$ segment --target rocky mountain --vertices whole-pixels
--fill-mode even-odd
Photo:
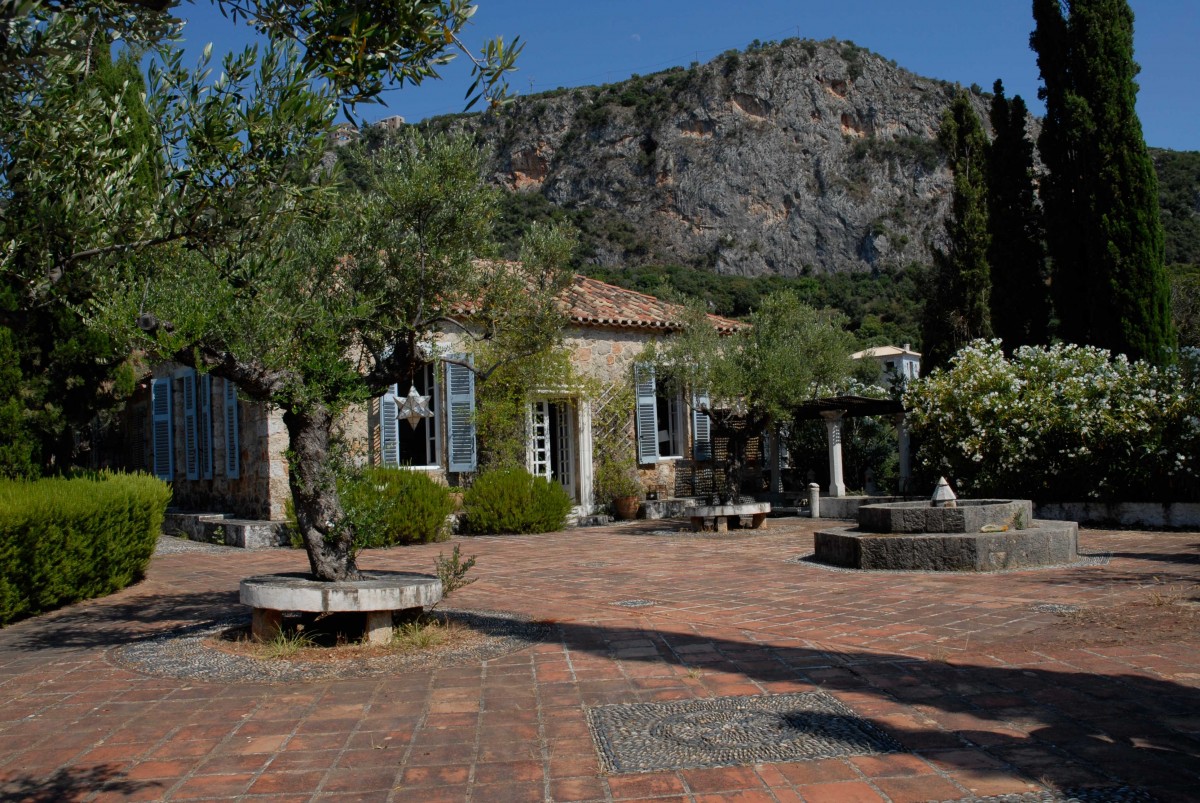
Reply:
[[[510,202],[524,218],[567,213],[584,232],[587,261],[603,266],[678,264],[735,276],[793,276],[887,271],[930,260],[930,249],[940,240],[951,180],[935,137],[942,112],[957,89],[953,84],[921,77],[851,42],[792,40],[729,52],[704,65],[677,68],[607,86],[566,89],[521,98],[499,111],[428,120],[429,128],[470,130],[488,152],[494,181],[512,191]],[[986,99],[975,90],[981,117],[986,120]]]

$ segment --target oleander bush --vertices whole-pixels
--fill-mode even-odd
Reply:
[[[554,531],[563,528],[573,503],[562,487],[542,477],[535,477],[524,469],[510,468],[481,473],[464,493],[465,526],[468,532],[480,534],[535,533]]]
[[[150,475],[101,473],[77,478],[56,478],[33,481],[0,481],[0,625],[80,600],[111,594],[140,579],[153,553],[171,495],[169,486]]]
[[[909,426],[916,446],[916,462],[926,482],[945,474],[963,495],[1027,498],[1050,501],[1200,501],[1200,350],[1181,348],[1175,365],[1161,368],[1092,347],[1070,345],[1019,348],[1010,359],[1003,354],[998,341],[976,341],[958,352],[947,370],[937,370],[910,385],[905,395]]]

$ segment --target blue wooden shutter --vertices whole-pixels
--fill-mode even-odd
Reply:
[[[710,404],[710,399],[707,391],[700,391],[693,394],[692,407],[694,459],[698,461],[713,460],[711,430],[711,420],[708,414],[701,409],[707,409]]]
[[[238,401],[236,384],[229,379],[225,379],[223,401],[225,456],[225,475],[232,480],[240,477],[240,455]]]
[[[448,439],[448,470],[452,472],[465,472],[474,471],[477,464],[475,424],[474,420],[475,398],[474,389],[475,379],[474,372],[466,366],[453,363],[446,363],[446,411]],[[452,359],[465,359],[465,355],[452,355]]]
[[[184,437],[184,449],[186,476],[188,480],[196,480],[200,477],[198,447],[198,434],[199,430],[197,410],[196,387],[196,374],[194,370],[183,375]]]
[[[199,428],[198,447],[200,459],[201,478],[208,480],[213,479],[212,398],[212,379],[210,374],[205,374],[200,377],[198,396],[199,406],[198,424]]]
[[[385,466],[399,466],[399,436],[397,415],[398,405],[397,397],[398,391],[398,385],[393,384],[388,391],[380,399],[380,454],[381,464]]]
[[[171,387],[171,378],[155,379],[151,386],[152,430],[152,462],[154,476],[171,482],[174,474],[172,437],[173,433]]]
[[[639,464],[655,463],[659,457],[658,446],[658,428],[656,404],[654,366],[647,364],[637,364],[634,368],[636,407],[637,452]]]

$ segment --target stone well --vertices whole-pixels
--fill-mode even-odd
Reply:
[[[991,571],[1068,564],[1078,560],[1077,543],[1078,524],[1071,522],[1033,520],[1030,500],[959,500],[956,507],[938,507],[929,502],[899,502],[863,506],[859,511],[858,527],[821,530],[814,534],[816,560],[842,567],[869,570],[948,571]]]

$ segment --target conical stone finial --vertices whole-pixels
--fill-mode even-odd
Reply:
[[[938,482],[934,490],[931,501],[933,507],[956,507],[956,496],[945,477],[941,477]]]

